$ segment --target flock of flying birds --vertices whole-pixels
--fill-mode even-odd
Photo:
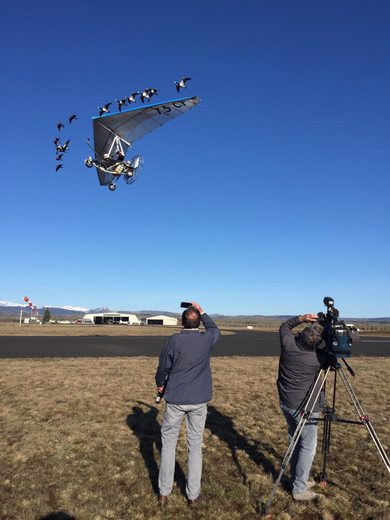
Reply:
[[[144,104],[146,98],[149,103],[152,96],[157,95],[158,89],[154,88],[147,88],[141,93],[140,91],[132,93],[129,97],[125,97],[121,99],[115,100],[117,103],[118,109],[120,112],[123,106],[130,106],[131,104],[136,102],[136,96],[140,95],[140,99]],[[179,82],[174,81],[176,89],[179,93],[181,88],[186,88],[185,83],[192,78],[184,78]],[[112,104],[111,102],[106,104],[102,107],[98,107],[99,111],[99,116],[110,112],[108,108]]]
[[[133,93],[129,96],[119,100],[115,100],[118,106],[118,110],[121,112],[122,106],[128,106],[127,101],[129,105],[136,102],[136,96],[139,95],[142,103],[145,103],[145,99],[147,99],[149,103],[152,96],[157,95],[158,89],[154,88],[151,89],[147,88],[141,93],[140,91]],[[56,154],[56,161],[63,161],[62,157],[69,149],[68,147],[70,139],[66,141],[62,146],[60,143],[61,139],[57,137],[57,138],[51,140],[54,142]],[[178,93],[180,93],[180,89],[186,88],[186,82],[192,79],[190,78],[184,78],[179,82],[174,81]],[[110,112],[108,108],[112,104],[111,102],[106,104],[102,107],[98,107],[99,111],[99,116]],[[69,114],[69,125],[74,120],[78,118],[75,114]],[[61,132],[61,128],[65,128],[64,124],[56,122],[58,131]],[[63,167],[62,162],[56,166],[56,172]]]
[[[62,158],[65,153],[69,150],[68,146],[70,141],[70,139],[66,141],[62,146],[60,143],[61,139],[57,137],[57,138],[51,140],[54,142],[56,154],[56,161],[60,161],[64,160]],[[78,117],[74,114],[69,114],[69,125],[74,120]],[[59,132],[61,132],[61,128],[65,128],[64,124],[56,122],[57,128]],[[59,169],[63,168],[63,164],[61,163],[56,166],[56,173]]]

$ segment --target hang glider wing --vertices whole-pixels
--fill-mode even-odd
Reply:
[[[98,175],[100,184],[102,186],[107,186],[111,184],[117,176],[111,173],[104,171],[103,169],[97,168]]]
[[[135,141],[171,120],[196,106],[200,100],[196,97],[192,97],[170,101],[163,103],[149,105],[124,111],[93,118],[94,140],[96,156],[101,159],[105,153],[110,153],[113,144],[116,138],[120,138],[124,153],[126,154],[128,147]],[[104,184],[109,183],[109,181],[104,180]]]

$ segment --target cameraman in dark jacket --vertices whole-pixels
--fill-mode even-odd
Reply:
[[[289,441],[291,441],[304,409],[310,411],[322,382],[318,380],[317,387],[308,403],[308,399],[311,393],[320,370],[327,367],[327,355],[325,351],[318,348],[322,341],[323,326],[315,322],[311,327],[307,327],[297,336],[293,334],[292,329],[302,323],[308,323],[317,321],[316,313],[293,317],[282,324],[279,331],[281,346],[281,351],[277,384],[280,400],[280,405],[288,425]],[[313,410],[310,421],[306,422],[290,460],[290,467],[292,490],[292,495],[295,500],[308,501],[313,500],[319,496],[310,490],[316,483],[308,481],[310,471],[316,450],[317,442],[317,426],[318,412],[324,407],[324,394],[322,390]]]
[[[202,447],[203,434],[207,413],[207,402],[212,399],[212,383],[210,363],[211,352],[220,336],[220,331],[209,316],[205,313],[197,303],[191,301],[191,306],[183,312],[182,317],[183,328],[180,334],[175,334],[168,339],[160,356],[158,369],[155,378],[159,393],[164,392],[166,405],[161,432],[162,442],[161,459],[159,475],[159,501],[161,505],[165,504],[173,486],[175,462],[175,452],[183,415],[186,419],[188,450],[188,467],[186,492],[190,507],[194,507],[206,497],[200,492],[202,468]],[[205,327],[206,332],[199,332],[199,327],[201,320]]]

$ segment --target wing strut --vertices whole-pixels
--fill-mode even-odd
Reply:
[[[120,136],[111,129],[112,128],[107,127],[100,122],[100,121],[96,119],[96,122],[101,125],[104,129],[113,134],[117,139],[121,140],[126,144],[132,148],[133,146],[127,141],[122,137]]]
[[[87,142],[88,145],[99,159],[101,159],[101,158],[94,148],[91,146],[89,138],[88,138],[86,142]]]

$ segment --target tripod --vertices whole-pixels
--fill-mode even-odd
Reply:
[[[390,474],[390,461],[380,442],[368,417],[364,412],[340,363],[334,365],[327,368],[310,410],[307,410],[308,405],[316,391],[317,384],[321,378],[321,370],[319,373],[312,390],[307,400],[300,419],[282,462],[282,468],[276,481],[267,503],[262,503],[262,516],[267,515],[270,505],[280,481],[296,447],[305,425],[310,419],[323,387],[325,391],[325,383],[330,371],[335,373],[334,379],[332,407],[325,406],[323,412],[324,418],[315,419],[319,421],[324,421],[324,426],[322,450],[323,456],[323,469],[321,475],[321,485],[327,486],[326,467],[327,457],[329,454],[332,422],[340,422],[361,425],[365,425],[373,440],[387,469]],[[339,419],[335,413],[336,391],[336,385],[337,375],[339,375],[359,416],[360,421],[351,421]],[[347,363],[343,357],[342,359],[352,376],[355,375],[352,369]]]

